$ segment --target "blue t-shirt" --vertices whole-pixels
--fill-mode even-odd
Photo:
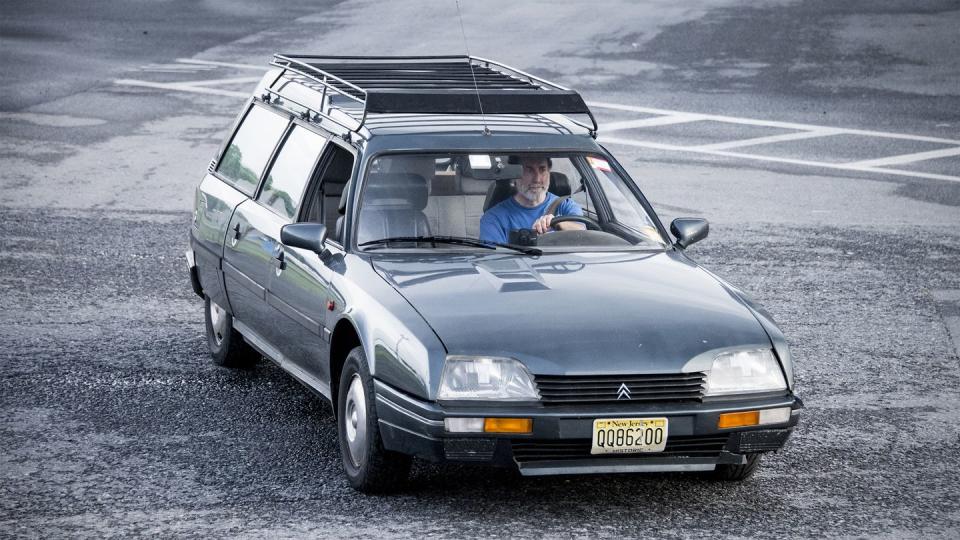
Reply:
[[[528,208],[521,205],[512,196],[493,207],[484,213],[480,221],[480,240],[487,242],[495,242],[504,243],[508,242],[510,230],[529,229],[537,219],[543,215],[552,202],[558,198],[555,194],[548,192],[545,201],[536,207]],[[559,216],[575,215],[582,216],[582,210],[576,202],[567,197],[557,208],[554,215]]]

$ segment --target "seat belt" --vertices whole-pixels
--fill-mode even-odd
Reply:
[[[564,201],[570,197],[568,196],[562,196],[564,197],[559,197],[552,202],[543,215],[551,214],[556,217],[555,212]]]

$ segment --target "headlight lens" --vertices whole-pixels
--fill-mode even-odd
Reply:
[[[535,400],[539,398],[532,376],[522,363],[512,358],[486,357],[447,356],[443,371],[438,396],[438,400]]]
[[[778,361],[769,349],[728,352],[720,354],[715,358],[709,375],[707,379],[707,389],[705,395],[710,396],[786,390],[786,383]]]

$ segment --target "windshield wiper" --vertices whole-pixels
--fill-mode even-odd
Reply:
[[[461,237],[436,235],[438,236],[402,236],[383,238],[369,241],[358,244],[359,247],[370,246],[385,246],[391,243],[413,242],[424,243],[429,243],[434,247],[439,243],[448,244],[465,245],[489,249],[496,249],[492,245],[477,240]]]
[[[521,246],[514,244],[512,244],[495,242],[490,244],[496,246],[505,248],[520,252],[525,254],[535,256],[539,256],[543,254],[542,250],[536,247],[531,247]]]
[[[434,247],[438,244],[448,244],[463,245],[488,249],[496,249],[496,247],[502,247],[530,255],[542,255],[542,250],[531,247],[525,247],[502,243],[492,243],[464,237],[438,235],[436,236],[402,236],[385,238],[368,241],[358,244],[359,247],[372,246],[377,246],[370,249],[378,249],[387,246],[392,243],[412,242],[425,243],[429,243]]]

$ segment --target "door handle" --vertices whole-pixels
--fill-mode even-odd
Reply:
[[[285,267],[284,258],[284,253],[282,245],[278,245],[274,250],[273,255],[271,259],[271,263],[275,268],[278,274]]]
[[[241,235],[241,227],[239,221],[233,229],[234,233],[231,242],[231,246],[235,246],[237,243]]]

